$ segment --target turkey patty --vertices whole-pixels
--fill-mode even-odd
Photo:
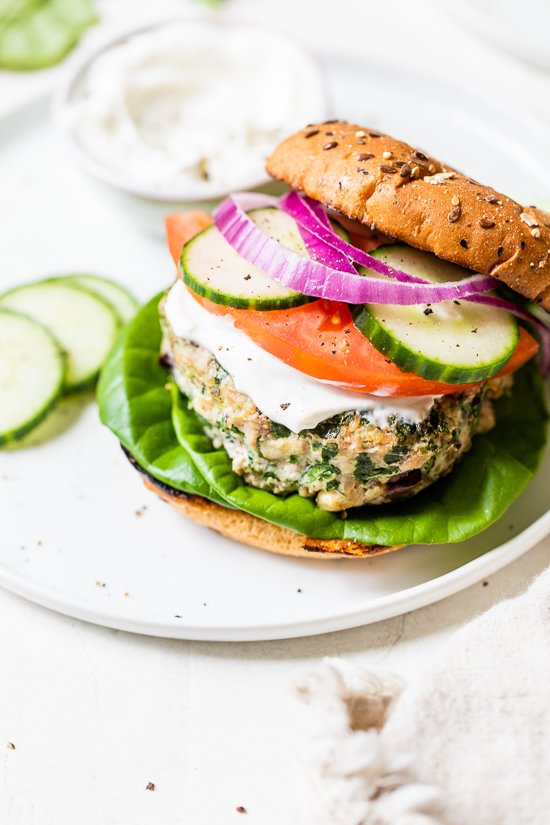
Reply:
[[[313,498],[322,510],[339,511],[365,504],[381,504],[413,495],[449,473],[462,456],[470,449],[474,434],[486,432],[494,426],[493,400],[511,388],[512,377],[491,379],[465,391],[437,398],[423,420],[416,424],[391,415],[385,428],[373,423],[369,412],[360,410],[342,413],[297,434],[263,415],[248,396],[236,390],[232,378],[208,350],[174,334],[166,320],[162,318],[164,332],[161,355],[190,406],[201,418],[205,431],[216,448],[223,447],[231,458],[233,470],[252,486],[281,495],[296,492],[303,496]]]

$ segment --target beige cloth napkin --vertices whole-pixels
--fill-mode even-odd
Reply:
[[[298,686],[299,694],[310,707],[308,718],[311,727],[304,763],[308,792],[304,820],[312,825],[545,825],[550,824],[550,567],[520,596],[500,603],[456,633],[446,652],[415,683],[405,687],[398,677],[360,672],[337,660],[327,660],[320,669],[305,676]]]

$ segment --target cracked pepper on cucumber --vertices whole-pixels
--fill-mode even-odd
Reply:
[[[543,375],[550,369],[550,330],[544,310],[550,309],[550,215],[519,204],[447,167],[420,150],[368,128],[336,120],[310,125],[281,144],[267,161],[268,172],[291,188],[281,199],[249,192],[230,195],[213,213],[177,213],[167,217],[168,242],[181,276],[162,298],[150,340],[177,388],[166,416],[165,445],[144,441],[143,406],[161,381],[134,347],[132,324],[99,383],[102,415],[147,477],[147,484],[187,515],[231,537],[284,554],[308,556],[367,556],[417,540],[441,542],[442,524],[448,519],[447,541],[457,541],[474,534],[497,520],[533,475],[545,441],[547,419],[538,382],[521,402],[530,424],[530,455],[506,444],[515,385],[526,387],[527,363],[536,358]],[[511,481],[495,495],[493,469],[504,478],[510,469]],[[475,446],[490,438],[494,457]],[[149,311],[133,323],[151,324]],[[157,444],[153,455],[143,444]]]

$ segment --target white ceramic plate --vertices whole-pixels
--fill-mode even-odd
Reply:
[[[501,49],[526,62],[548,71],[550,67],[550,50],[548,46],[548,31],[550,24],[550,5],[547,0],[531,0],[526,14],[526,7],[515,0],[462,0],[458,3],[453,0],[443,0],[443,7],[455,18],[476,34]]]
[[[94,404],[85,401],[61,409],[57,423],[75,419],[56,439],[20,451],[0,452],[0,583],[10,590],[60,612],[111,627],[160,636],[195,639],[250,640],[290,637],[347,628],[394,616],[455,593],[515,559],[549,532],[548,493],[550,486],[550,454],[546,459],[537,479],[497,525],[476,538],[459,545],[411,548],[372,560],[314,561],[285,559],[239,545],[187,521],[144,489],[112,435],[100,426]],[[170,281],[174,269],[160,238],[139,231],[132,212],[122,211],[115,197],[73,168],[50,125],[48,100],[41,100],[4,118],[0,129],[0,212],[9,225],[0,245],[0,289],[34,277],[68,271],[88,271],[118,278],[145,299]],[[550,179],[539,161],[546,156],[550,135],[544,126],[523,112],[457,91],[452,94],[421,78],[403,77],[388,67],[332,62],[324,65],[335,112],[402,135],[528,202],[550,190]],[[414,102],[393,106],[403,83],[415,89]],[[368,85],[369,93],[363,105],[361,89]],[[511,137],[523,134],[521,144]]]

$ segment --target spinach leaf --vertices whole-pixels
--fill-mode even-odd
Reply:
[[[343,538],[371,544],[447,543],[465,540],[486,528],[501,516],[532,479],[544,451],[548,418],[542,381],[532,364],[516,373],[514,394],[496,402],[497,425],[489,434],[476,437],[472,448],[450,475],[409,500],[381,506],[366,506],[349,510],[345,520],[338,514],[320,510],[312,500],[294,494],[283,497],[250,486],[232,471],[231,461],[223,449],[215,449],[203,430],[199,420],[174,384],[170,393],[164,389],[169,376],[158,364],[160,331],[157,313],[158,296],[145,307],[128,326],[102,373],[98,389],[101,417],[138,461],[152,476],[178,489],[196,493],[226,506],[233,507],[314,538]]]
[[[145,306],[123,332],[102,371],[98,385],[97,392],[101,420],[114,432],[123,445],[133,456],[141,467],[157,480],[184,492],[197,494],[219,503],[226,503],[223,497],[217,495],[210,485],[197,470],[193,462],[177,440],[171,420],[172,405],[168,372],[159,363],[161,332],[158,320],[158,303],[162,296],[158,295]]]

